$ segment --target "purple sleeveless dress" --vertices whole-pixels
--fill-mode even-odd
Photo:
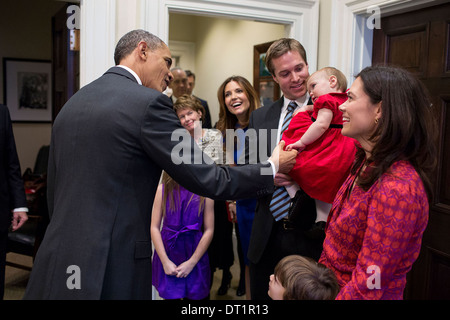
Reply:
[[[162,240],[167,254],[170,260],[177,265],[188,260],[195,251],[202,236],[203,224],[203,211],[198,212],[200,197],[193,194],[180,186],[180,197],[175,196],[176,207],[181,209],[175,212],[170,210],[169,201],[166,204],[166,214],[163,220],[163,225],[161,231]],[[210,272],[209,259],[206,252],[186,278],[178,278],[175,276],[168,276],[165,273],[160,259],[155,249],[152,264],[152,283],[158,291],[160,297],[167,299],[178,299],[187,298],[193,300],[198,300],[206,298],[209,294],[210,290]]]

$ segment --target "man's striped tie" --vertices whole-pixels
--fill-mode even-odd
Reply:
[[[287,216],[290,206],[290,197],[288,193],[284,187],[277,187],[274,193],[269,207],[276,221],[278,221],[283,218]],[[288,127],[291,120],[293,116],[293,113],[297,105],[295,101],[291,101],[287,108],[287,112],[282,125],[280,135],[280,140],[283,133]]]

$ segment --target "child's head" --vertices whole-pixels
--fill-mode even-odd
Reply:
[[[274,274],[270,276],[269,288],[268,295],[274,300],[334,300],[339,291],[339,286],[336,278],[332,271],[323,265],[318,263],[311,259],[297,255],[291,255],[282,259],[275,268]]]
[[[196,124],[195,120],[196,121],[204,121],[205,110],[201,103],[198,99],[193,96],[185,94],[179,97],[178,98],[173,107],[178,116],[183,127],[184,127],[192,134]]]
[[[307,87],[313,102],[319,97],[325,94],[336,92],[345,92],[347,88],[347,81],[345,76],[342,72],[337,69],[333,67],[325,67],[315,72],[308,78],[307,83]]]

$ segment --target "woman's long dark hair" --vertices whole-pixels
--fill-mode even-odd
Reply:
[[[374,144],[370,158],[366,160],[372,167],[358,178],[358,185],[367,191],[382,174],[386,172],[395,161],[406,160],[412,164],[421,178],[430,201],[433,194],[431,179],[431,175],[436,165],[436,131],[437,125],[432,105],[428,97],[426,89],[418,79],[408,72],[400,68],[389,66],[375,66],[366,68],[357,75],[363,83],[364,92],[370,97],[372,103],[376,104],[381,101],[381,115],[376,130],[370,139]],[[354,175],[365,159],[365,151],[358,149],[355,164],[351,170]]]
[[[251,84],[247,79],[241,76],[231,76],[224,81],[219,88],[217,94],[220,108],[219,113],[219,120],[217,124],[217,128],[225,137],[226,129],[235,129],[235,126],[238,121],[236,116],[232,114],[228,109],[225,103],[225,88],[228,83],[234,81],[238,83],[245,93],[250,103],[249,109],[248,109],[246,122],[242,127],[247,127],[251,113],[256,109],[260,107],[260,101],[258,95],[256,91]]]

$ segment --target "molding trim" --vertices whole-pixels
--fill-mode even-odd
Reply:
[[[137,28],[142,28],[158,36],[168,44],[169,20],[169,12],[225,17],[237,19],[243,19],[282,24],[286,26],[286,36],[298,39],[305,47],[308,53],[308,60],[311,69],[315,69],[317,65],[318,35],[319,21],[319,0],[182,0],[136,0],[137,13],[132,10],[126,14],[119,12],[117,0],[81,0],[81,18],[80,79],[80,86],[83,86],[97,78],[113,65],[113,56],[118,34],[117,28],[122,26],[116,21],[123,18],[134,20]]]
[[[101,76],[107,69],[114,65],[114,54],[116,38],[116,0],[99,0],[93,1],[85,0],[81,0],[80,5],[81,14],[80,37],[80,87],[81,87]]]
[[[329,49],[329,65],[338,68],[346,75],[349,85],[353,82],[355,75],[365,67],[371,65],[372,57],[372,47],[373,31],[366,27],[366,22],[369,15],[367,9],[372,6],[377,6],[380,10],[382,17],[438,4],[446,2],[442,0],[333,0],[331,11],[330,37],[331,41]]]

